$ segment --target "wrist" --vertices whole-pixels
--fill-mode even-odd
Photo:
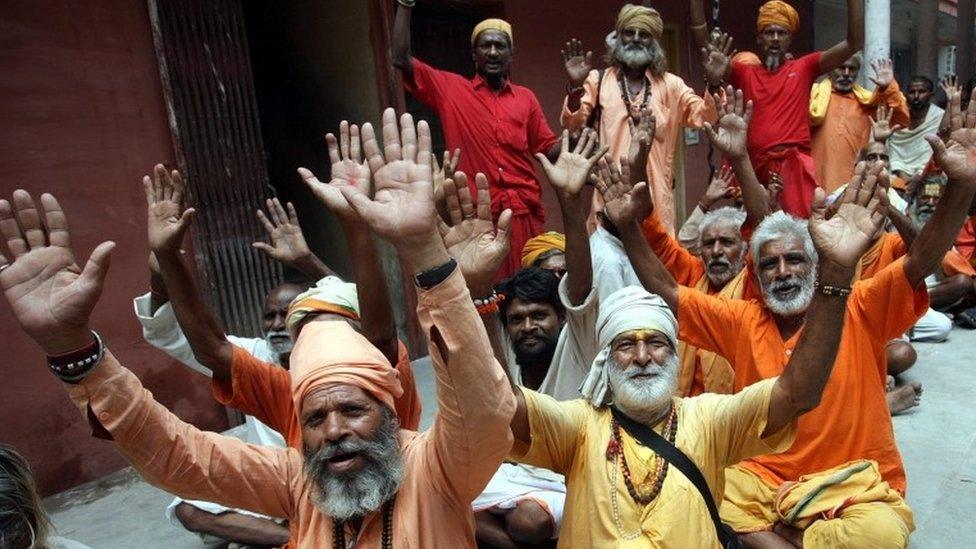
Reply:
[[[435,241],[428,238],[427,242],[414,244],[406,243],[397,245],[396,248],[402,264],[409,275],[413,276],[446,263],[451,259],[439,236]]]
[[[825,259],[821,259],[818,265],[818,284],[846,288],[851,287],[855,271],[855,267],[847,267]]]
[[[416,5],[416,0],[397,0],[397,3],[401,6],[405,8],[412,8]]]
[[[51,334],[42,341],[38,341],[38,343],[48,357],[63,355],[87,347],[93,340],[92,332],[86,324],[85,326],[64,330]]]

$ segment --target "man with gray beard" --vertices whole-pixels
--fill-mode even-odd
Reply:
[[[677,356],[678,323],[668,302],[638,286],[624,287],[602,301],[596,324],[599,352],[581,389],[583,399],[563,403],[525,388],[513,387],[518,405],[511,426],[516,442],[511,455],[515,460],[566,474],[567,497],[560,545],[568,547],[608,547],[636,541],[658,547],[711,547],[728,534],[712,522],[704,498],[721,498],[726,467],[748,457],[785,451],[793,442],[797,417],[817,407],[832,370],[843,325],[833,320],[844,311],[849,293],[845,291],[858,260],[883,222],[885,205],[872,184],[830,221],[816,215],[809,226],[819,243],[843,243],[825,247],[820,281],[826,287],[811,300],[810,323],[780,377],[763,380],[735,395],[704,395],[692,398],[677,398],[678,377]],[[641,237],[639,223],[651,210],[645,182],[634,186],[611,173],[610,184],[602,184],[608,217],[618,228],[642,283],[649,270],[662,269]],[[669,474],[672,464],[639,442],[621,417],[653,430],[687,456],[702,473],[712,493],[701,495],[685,474]]]
[[[641,110],[650,110],[656,124],[655,143],[646,154],[646,173],[660,218],[670,233],[674,234],[675,212],[673,193],[673,166],[675,145],[683,127],[700,129],[705,121],[716,121],[715,104],[710,94],[698,95],[679,77],[667,71],[667,60],[660,43],[664,27],[660,14],[652,8],[627,3],[620,10],[606,57],[607,69],[592,70],[592,52],[584,52],[582,44],[574,39],[567,43],[563,54],[569,81],[561,121],[563,127],[575,132],[587,126],[599,131],[600,142],[609,146],[610,156],[615,162],[626,156],[632,139],[631,128],[639,122]],[[729,64],[730,42],[726,48],[703,52],[703,70],[709,87],[717,90]],[[594,192],[591,213],[602,210],[602,197]],[[589,225],[592,230],[596,220],[591,217]]]

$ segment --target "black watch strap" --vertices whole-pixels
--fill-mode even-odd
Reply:
[[[456,262],[452,257],[449,261],[441,265],[424,271],[413,276],[416,284],[420,289],[427,290],[439,284],[448,278],[454,271],[458,267]]]

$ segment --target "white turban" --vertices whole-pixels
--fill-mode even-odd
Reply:
[[[335,314],[359,321],[359,308],[357,288],[355,284],[346,282],[335,276],[326,276],[317,282],[315,286],[295,298],[290,305],[286,320],[286,326],[293,338],[297,340],[297,327],[307,317],[312,314],[328,313]]]
[[[677,321],[673,313],[661,297],[650,293],[640,286],[628,286],[616,291],[601,302],[596,324],[596,331],[600,352],[594,360],[587,376],[580,389],[582,396],[597,408],[609,402],[609,372],[606,364],[610,354],[610,344],[616,337],[625,332],[635,330],[655,330],[666,336],[673,347],[677,347]]]

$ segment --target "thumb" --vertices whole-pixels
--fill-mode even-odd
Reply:
[[[270,255],[274,252],[274,248],[266,243],[262,242],[252,242],[252,247],[261,251],[266,254]]]
[[[704,122],[703,128],[711,141],[715,142],[717,135],[713,127],[709,122]]]
[[[191,225],[194,218],[195,218],[196,212],[195,208],[187,208],[182,214],[178,223],[180,231],[184,231]]]
[[[947,154],[947,150],[944,142],[935,134],[926,134],[924,137],[931,147],[933,151],[933,156],[935,159],[937,164],[941,165]]]
[[[99,245],[94,249],[81,274],[80,279],[91,284],[97,288],[97,294],[100,294],[110,265],[110,255],[115,246],[114,241],[107,241]]]
[[[497,223],[496,240],[505,243],[506,247],[509,245],[509,238],[513,213],[511,209],[506,209],[501,214]]]
[[[546,156],[541,153],[537,153],[534,155],[538,162],[542,165],[544,170],[547,171],[552,170],[553,166]]]
[[[815,190],[814,194],[810,220],[820,222],[825,220],[827,207],[826,200],[826,194],[823,188],[817,187]]]

